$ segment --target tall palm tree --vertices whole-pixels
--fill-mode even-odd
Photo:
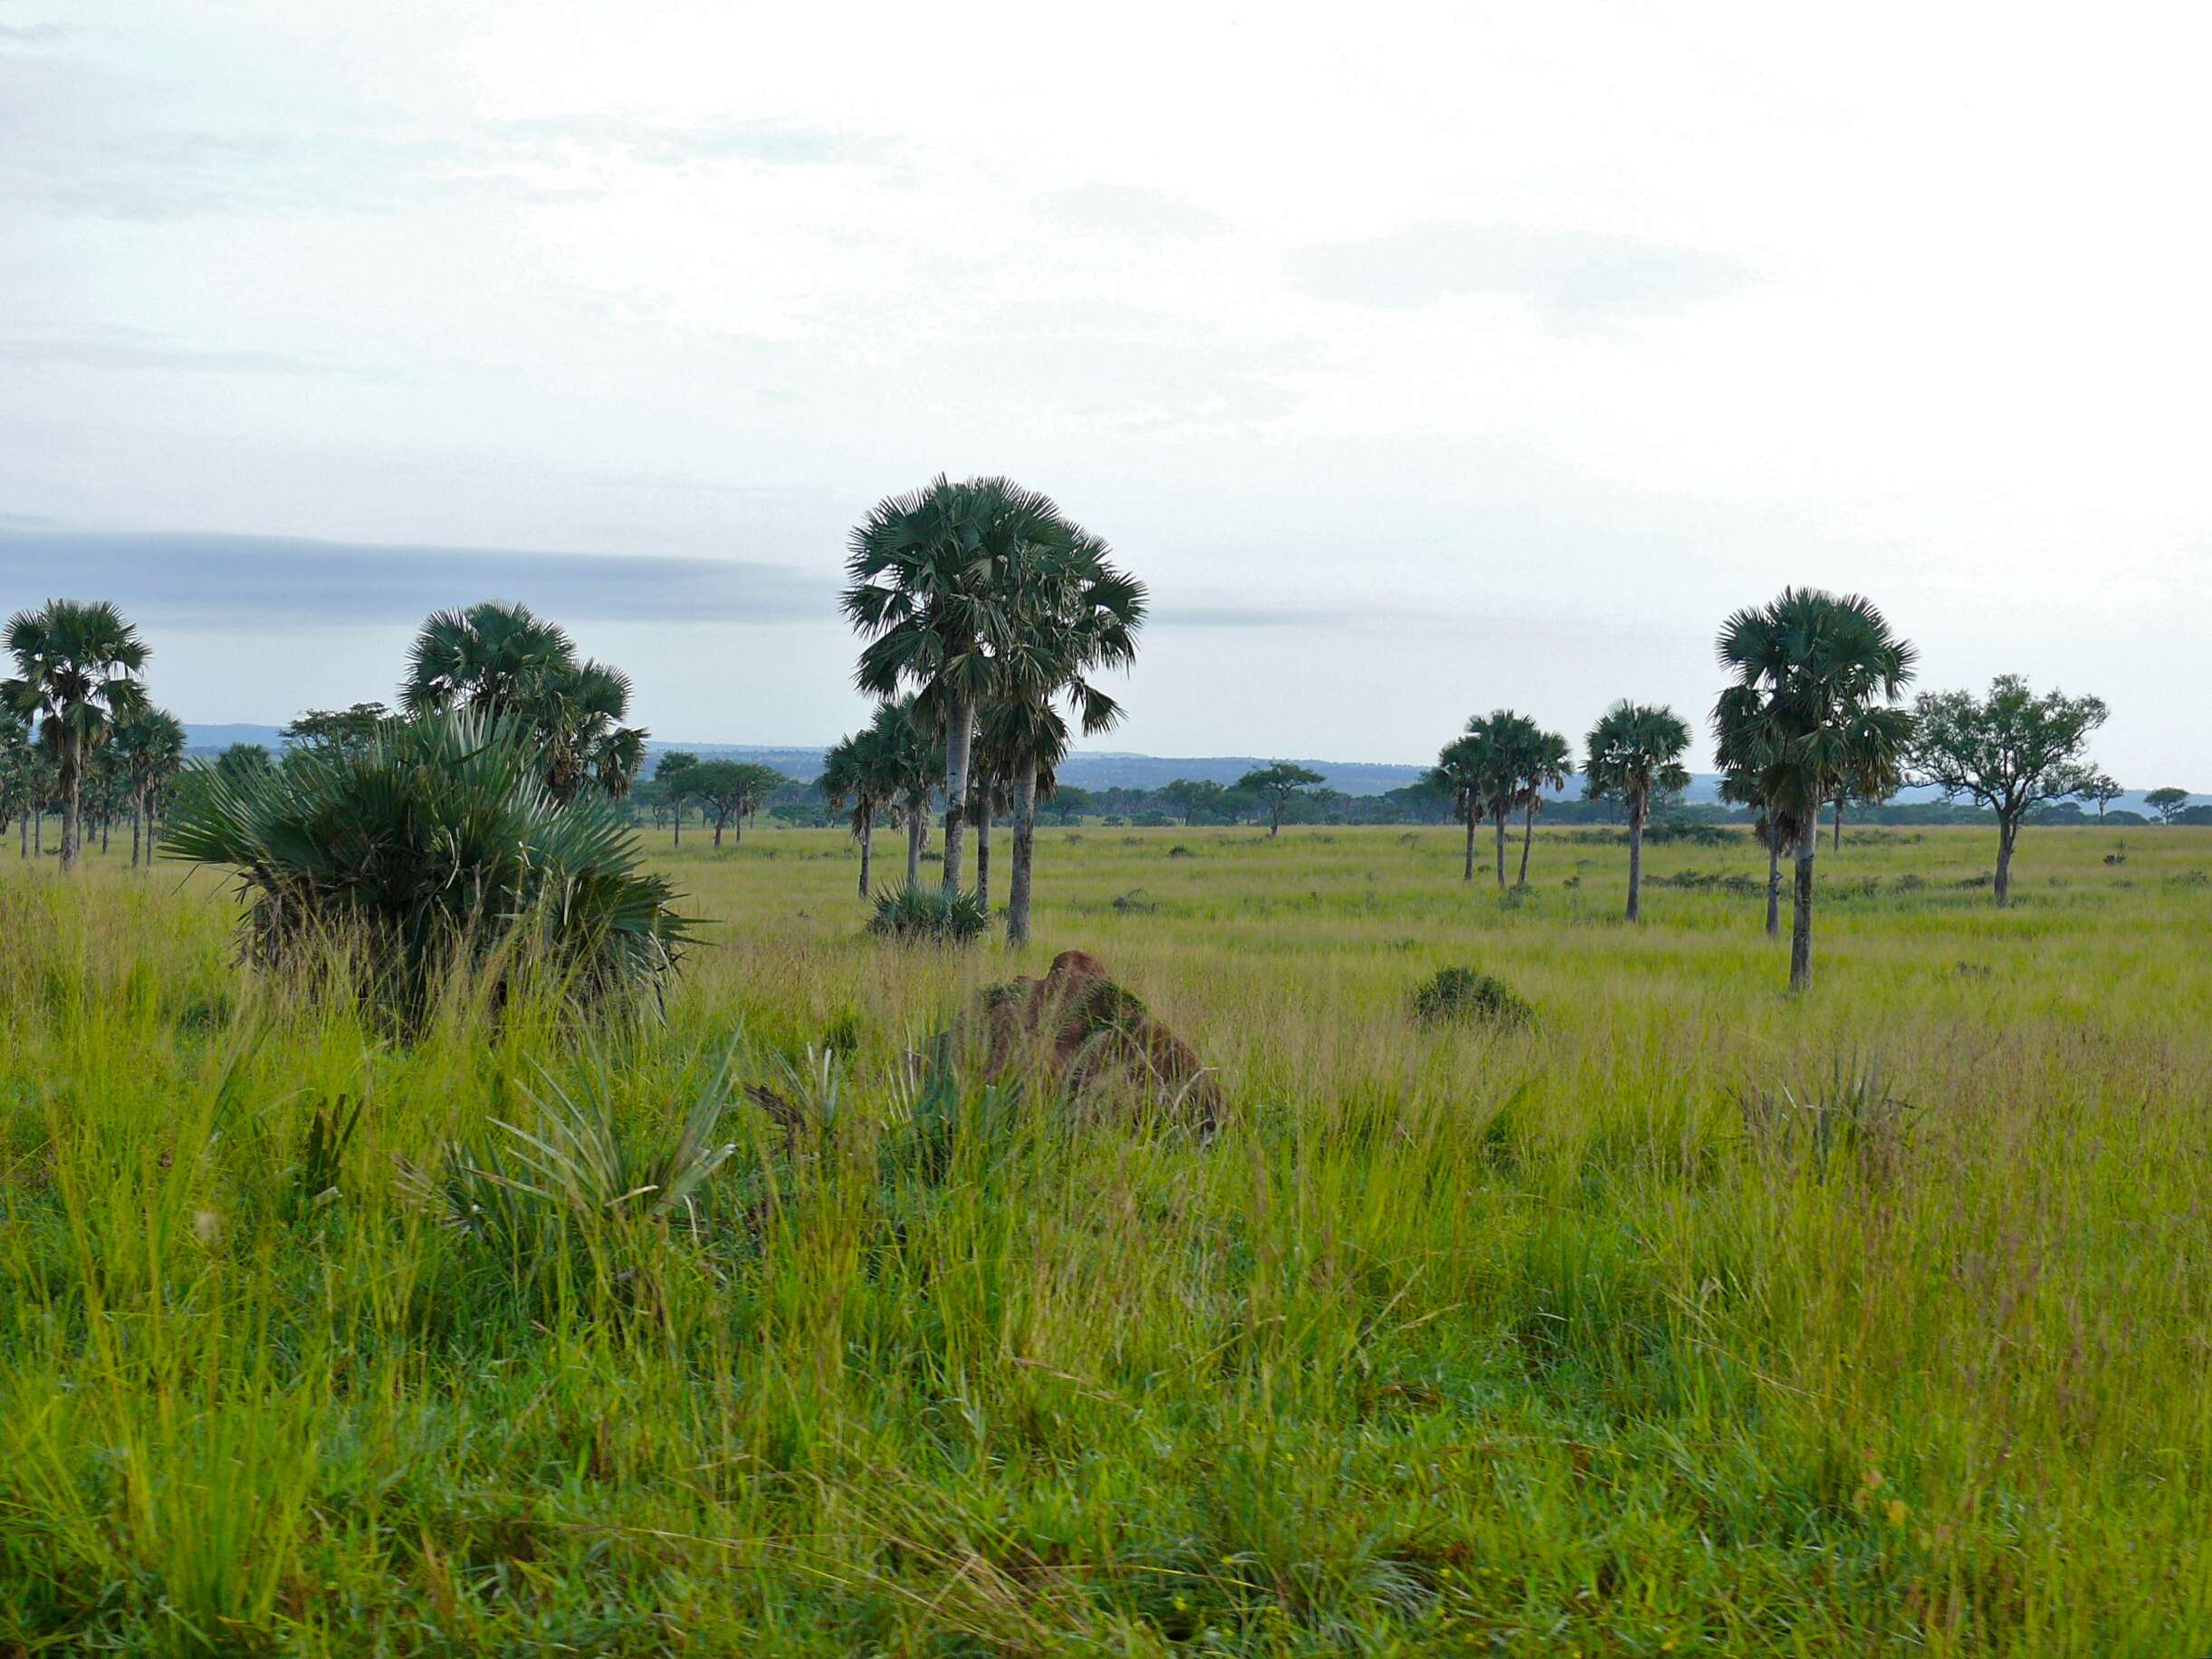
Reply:
[[[1470,777],[1483,815],[1494,824],[1496,835],[1496,875],[1501,892],[1506,887],[1506,839],[1508,820],[1516,810],[1531,810],[1529,778],[1540,769],[1539,756],[1546,751],[1546,735],[1528,717],[1511,710],[1498,710],[1488,715],[1470,718],[1458,760]]]
[[[1571,748],[1565,735],[1538,729],[1531,721],[1522,737],[1519,756],[1522,786],[1521,804],[1524,814],[1524,838],[1517,885],[1526,887],[1533,832],[1533,817],[1542,810],[1546,791],[1563,789],[1575,766]]]
[[[38,721],[41,740],[56,760],[63,815],[61,862],[65,870],[73,868],[79,853],[81,794],[89,758],[105,742],[116,724],[145,707],[145,686],[138,676],[151,653],[114,604],[103,601],[50,600],[42,609],[19,611],[8,622],[6,642],[17,676],[0,686],[0,698],[21,717]]]
[[[132,867],[138,867],[143,850],[146,864],[152,864],[155,833],[155,805],[161,788],[184,764],[187,738],[182,724],[168,711],[150,707],[118,724],[110,750],[120,768],[127,785],[132,813]]]
[[[1066,542],[1036,545],[1020,565],[1009,609],[1013,626],[1004,662],[1000,702],[1008,709],[999,734],[1011,787],[1014,838],[1008,908],[1008,943],[1020,945],[1029,938],[1037,802],[1053,791],[1058,765],[1068,749],[1069,729],[1056,705],[1066,697],[1085,736],[1100,735],[1120,723],[1124,710],[1094,677],[1102,671],[1130,667],[1149,603],[1146,587],[1114,564],[1105,541],[1073,526]]]
[[[1454,817],[1465,825],[1464,881],[1471,882],[1475,862],[1476,830],[1485,813],[1484,786],[1487,775],[1487,744],[1483,739],[1463,734],[1444,745],[1425,778],[1432,787],[1452,798]]]
[[[873,834],[877,820],[893,812],[902,787],[895,768],[896,753],[878,721],[834,744],[825,754],[825,770],[819,783],[833,813],[850,810],[849,829],[860,849],[858,896],[865,900],[870,896]]]
[[[608,799],[621,800],[632,787],[645,760],[646,730],[624,725],[633,688],[627,676],[607,665],[579,656],[566,631],[522,606],[487,601],[458,610],[442,610],[426,619],[411,648],[407,677],[400,688],[401,707],[412,716],[464,706],[487,717],[507,717],[524,724],[545,755],[545,783],[555,801],[566,805],[589,784]]]
[[[1051,499],[1001,477],[978,477],[954,484],[941,475],[924,489],[883,500],[850,534],[842,609],[866,639],[854,678],[862,692],[886,699],[909,687],[922,695],[921,714],[944,743],[948,790],[943,885],[950,891],[960,887],[972,737],[978,708],[1006,687],[1006,656],[1017,644],[1013,594],[1027,564],[1040,551],[1067,546],[1077,532]]]
[[[9,711],[0,707],[0,810],[5,810],[0,825],[13,819],[19,830],[19,858],[30,857],[31,814],[41,801],[39,771],[42,758],[35,748],[28,724]]]
[[[879,702],[871,721],[870,736],[892,799],[907,832],[906,885],[912,888],[920,878],[920,856],[925,845],[933,793],[946,784],[946,762],[943,749],[936,743],[917,696]]]
[[[1735,678],[1718,699],[1712,717],[1722,770],[1751,776],[1769,811],[1796,831],[1790,983],[1794,991],[1811,988],[1815,864],[1821,805],[1860,780],[1900,772],[1911,738],[1912,715],[1896,704],[1911,677],[1917,650],[1896,635],[1875,605],[1862,598],[1792,587],[1768,605],[1738,611],[1725,621],[1716,645],[1720,663]]]
[[[1628,822],[1630,855],[1626,920],[1639,922],[1643,830],[1651,802],[1655,792],[1674,792],[1687,788],[1690,778],[1680,761],[1690,740],[1688,725],[1669,707],[1621,701],[1613,705],[1587,734],[1585,774],[1594,791],[1614,794],[1624,801]]]
[[[556,624],[536,616],[526,605],[485,601],[464,609],[436,611],[425,621],[411,648],[407,674],[400,688],[400,705],[408,714],[420,715],[461,705],[490,716],[513,713],[546,672],[575,663],[575,648],[568,634]]]

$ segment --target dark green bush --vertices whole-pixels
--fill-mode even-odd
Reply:
[[[983,902],[972,892],[946,890],[937,886],[917,886],[880,892],[875,899],[876,913],[867,925],[869,933],[903,942],[959,945],[972,942],[985,934],[991,918]]]
[[[612,803],[589,795],[560,807],[544,788],[542,755],[522,729],[461,711],[385,723],[357,750],[319,745],[292,753],[283,765],[246,779],[198,766],[165,829],[168,855],[234,868],[247,905],[241,935],[249,961],[277,972],[311,973],[330,951],[352,954],[372,1007],[406,1023],[421,1019],[447,973],[486,977],[496,1003],[518,974],[540,975],[570,1001],[594,1004],[610,995],[656,992],[687,936],[668,881],[642,870],[635,839]]]
[[[1451,966],[1440,970],[1419,987],[1412,999],[1413,1016],[1422,1023],[1476,1022],[1509,1027],[1524,1026],[1535,1021],[1535,1008],[1496,976],[1461,966]]]

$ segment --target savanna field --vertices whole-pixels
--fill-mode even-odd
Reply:
[[[8,858],[0,881],[0,1652],[162,1654],[2193,1654],[2212,1646],[2212,1389],[2207,1388],[2212,830],[2030,830],[2007,911],[1989,902],[1994,830],[1862,829],[1821,854],[1816,989],[1786,994],[1786,942],[1762,935],[1766,858],[1747,839],[1650,846],[1643,926],[1621,922],[1626,851],[1598,833],[1539,830],[1526,894],[1460,883],[1455,830],[1039,831],[1036,944],[948,954],[868,939],[850,842],[832,830],[754,832],[737,849],[654,847],[703,924],[658,1023],[579,1029],[524,999],[499,1018],[456,1002],[411,1041],[235,964],[228,889],[212,874],[93,855],[74,882]],[[927,1102],[908,1061],[982,987],[1085,948],[1215,1067],[1229,1107],[1212,1134],[991,1090],[955,1069]],[[448,1144],[513,1151],[598,1111],[640,1169],[682,1136],[704,1098],[733,1155],[671,1213],[619,1203],[594,1221],[451,1226]],[[1412,991],[1451,964],[1495,973],[1534,1006],[1532,1023],[1418,1024]],[[744,1095],[772,1087],[801,1119],[787,1128]]]

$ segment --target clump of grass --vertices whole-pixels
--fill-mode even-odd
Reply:
[[[1504,982],[1492,974],[1456,964],[1441,969],[1417,988],[1412,998],[1412,1014],[1421,1024],[1479,1023],[1503,1028],[1527,1026],[1535,1021],[1536,1008]]]
[[[988,930],[991,916],[978,895],[968,891],[948,891],[937,886],[919,885],[885,891],[875,897],[875,914],[867,925],[871,934],[903,943],[956,945],[972,943]]]
[[[1847,1158],[1863,1169],[1894,1167],[1916,1110],[1886,1086],[1877,1063],[1856,1064],[1838,1059],[1827,1079],[1796,1086],[1776,1080],[1739,1090],[1738,1096],[1746,1134],[1763,1157],[1807,1169],[1822,1180]]]

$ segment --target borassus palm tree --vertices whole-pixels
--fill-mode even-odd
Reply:
[[[1520,802],[1524,815],[1524,837],[1517,885],[1526,887],[1533,834],[1533,818],[1542,810],[1547,791],[1563,789],[1575,766],[1571,748],[1565,735],[1539,729],[1530,721],[1520,736],[1519,755],[1522,786]]]
[[[126,780],[132,813],[132,867],[137,868],[142,856],[148,866],[153,862],[157,802],[163,787],[184,765],[187,736],[180,722],[168,711],[149,707],[119,724],[110,748]]]
[[[1593,793],[1611,794],[1625,805],[1629,835],[1629,878],[1626,919],[1639,921],[1643,831],[1653,794],[1686,790],[1690,779],[1681,760],[1690,743],[1690,728],[1671,708],[1623,701],[1610,707],[1587,734],[1584,771]]]
[[[6,643],[17,673],[0,687],[0,699],[21,718],[37,722],[40,739],[55,760],[63,816],[61,862],[65,870],[74,868],[80,850],[82,789],[91,755],[106,742],[116,724],[144,708],[147,695],[139,674],[151,653],[117,608],[107,601],[50,600],[43,609],[18,612],[8,621]]]
[[[522,606],[486,601],[461,609],[437,612],[426,620],[411,648],[407,676],[400,689],[401,706],[411,716],[464,706],[480,715],[522,722],[545,756],[545,784],[556,801],[566,805],[589,786],[612,800],[627,796],[644,762],[646,731],[624,725],[632,690],[628,677],[611,666],[579,656],[567,632]]]
[[[943,884],[949,892],[961,887],[972,737],[978,709],[1007,690],[1006,656],[1016,645],[1015,592],[1027,563],[1041,551],[1067,548],[1077,532],[1051,499],[1001,477],[978,477],[954,484],[942,475],[924,489],[884,500],[850,534],[842,609],[867,641],[854,677],[862,692],[886,700],[908,688],[921,695],[920,713],[944,743],[948,789]]]
[[[1084,735],[1097,736],[1117,725],[1124,713],[1118,702],[1096,682],[1099,672],[1130,667],[1149,603],[1146,587],[1114,564],[1104,540],[1076,528],[1065,543],[1037,544],[1020,564],[1010,609],[1013,624],[998,700],[1003,710],[993,734],[1011,789],[1014,841],[1008,907],[1008,943],[1019,945],[1029,937],[1037,807],[1040,794],[1049,794],[1069,743],[1069,727],[1057,707],[1066,698]]]
[[[1719,660],[1735,678],[1717,701],[1713,719],[1720,767],[1752,782],[1768,812],[1795,830],[1795,861],[1790,983],[1794,991],[1811,988],[1814,879],[1821,805],[1863,779],[1899,774],[1912,736],[1912,715],[1896,704],[1911,678],[1916,648],[1896,636],[1878,609],[1864,598],[1793,587],[1768,605],[1739,611],[1724,622],[1718,642]]]
[[[906,830],[906,885],[912,888],[920,879],[920,857],[924,846],[934,792],[946,784],[945,753],[936,742],[915,696],[878,703],[871,724],[870,736],[892,799]]]
[[[426,619],[411,648],[407,676],[399,690],[403,711],[415,716],[464,706],[487,716],[513,713],[545,673],[575,663],[575,648],[566,631],[522,605],[486,601],[463,609],[439,611]]]
[[[896,753],[878,722],[844,738],[827,752],[820,786],[832,812],[850,811],[849,828],[861,850],[857,894],[863,900],[870,897],[873,831],[879,819],[894,811],[902,786],[895,767]]]
[[[1530,778],[1541,770],[1541,758],[1548,750],[1546,736],[1530,718],[1509,710],[1499,710],[1488,716],[1470,717],[1463,739],[1446,752],[1455,755],[1455,764],[1469,779],[1481,814],[1494,824],[1496,834],[1496,876],[1501,892],[1506,887],[1506,839],[1508,818],[1517,810],[1532,810]]]
[[[1465,826],[1463,880],[1471,882],[1475,863],[1476,830],[1485,812],[1484,787],[1488,775],[1488,745],[1482,738],[1464,734],[1445,744],[1426,776],[1431,786],[1451,798],[1454,817]]]

